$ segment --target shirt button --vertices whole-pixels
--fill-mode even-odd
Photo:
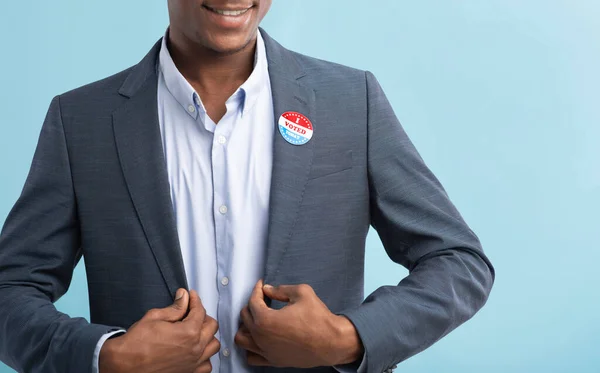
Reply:
[[[222,352],[225,357],[231,356],[230,355],[230,350],[228,348],[224,348]]]
[[[228,277],[224,277],[221,279],[221,283],[223,286],[227,286],[229,284],[229,280]]]
[[[221,144],[225,144],[227,140],[226,137],[221,135],[221,136],[218,137],[218,142]]]
[[[228,210],[227,206],[223,205],[221,207],[220,205],[219,211],[221,214],[225,214],[229,211]]]
[[[194,105],[190,105],[188,106],[188,110],[190,113],[194,113],[196,110],[195,106]]]

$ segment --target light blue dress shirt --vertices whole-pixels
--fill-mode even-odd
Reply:
[[[245,365],[245,352],[234,345],[234,337],[238,329],[241,309],[246,305],[255,283],[262,277],[265,259],[272,161],[274,114],[265,46],[259,35],[254,69],[247,81],[226,101],[227,112],[217,124],[208,116],[199,96],[174,65],[164,42],[160,54],[159,88],[158,92],[159,118],[171,189],[171,193],[186,274],[190,288],[197,290],[208,314],[220,323],[216,337],[221,341],[221,351],[211,358],[213,372],[250,372]]]
[[[217,125],[208,115],[198,94],[178,70],[171,57],[167,46],[168,28],[163,39],[158,64],[158,110],[160,129],[170,185],[170,189],[187,280],[191,289],[197,290],[207,313],[219,322],[219,330],[216,335],[221,343],[221,351],[210,358],[214,372],[227,373],[250,372],[245,360],[246,352],[233,343],[240,322],[239,312],[247,303],[253,287],[263,275],[266,251],[274,127],[273,103],[265,44],[259,30],[253,71],[248,79],[226,102],[227,112]],[[94,360],[94,371],[98,373],[98,360],[100,349],[107,339],[119,331],[107,334],[98,342]],[[337,367],[341,372],[357,371],[349,367]],[[367,369],[363,358],[360,371]]]

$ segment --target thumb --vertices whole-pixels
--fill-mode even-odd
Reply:
[[[295,294],[294,285],[284,285],[274,286],[267,284],[263,286],[263,291],[266,296],[274,300],[285,302],[289,302],[295,299]]]
[[[183,288],[177,290],[174,302],[169,306],[163,309],[162,316],[164,317],[160,318],[165,321],[174,322],[181,321],[187,312],[188,310],[189,298],[189,294],[187,290]]]
[[[202,324],[206,317],[206,311],[196,290],[191,290],[189,293],[189,313],[185,316],[185,320],[194,319],[198,320]]]

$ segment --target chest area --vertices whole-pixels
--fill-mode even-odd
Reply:
[[[218,124],[214,123],[206,112],[197,106],[195,115],[191,115],[167,95],[159,98],[159,124],[162,144],[169,182],[171,198],[177,215],[181,218],[190,215],[203,215],[208,221],[213,213],[227,214],[241,217],[250,214],[267,213],[270,190],[273,159],[273,106],[264,101],[257,103],[253,110],[243,114],[235,108],[226,113]]]

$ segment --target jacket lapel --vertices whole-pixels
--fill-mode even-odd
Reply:
[[[129,99],[113,113],[113,128],[119,157],[129,192],[146,237],[164,279],[172,295],[180,287],[188,288],[177,231],[159,125],[157,107],[157,77],[156,63],[162,39],[159,39],[151,50],[138,65],[133,68],[118,92]],[[319,131],[319,124],[314,121],[315,91],[299,82],[305,73],[291,52],[282,47],[261,29],[266,48],[274,107],[274,132],[273,159],[266,261],[264,269],[264,281],[273,284],[296,224],[313,158],[313,141],[298,146],[287,143],[279,133],[277,121],[284,112],[291,111],[298,112],[310,118],[315,131]]]
[[[150,247],[172,296],[180,286],[188,288],[178,237],[170,190],[159,125],[157,103],[157,90],[158,78],[156,68],[156,63],[161,41],[160,39],[141,62],[133,68],[118,92],[129,99],[113,113],[113,129],[119,157],[129,192]]]
[[[292,54],[272,39],[265,31],[261,29],[261,34],[265,40],[274,106],[274,129],[273,162],[271,188],[266,262],[264,270],[264,282],[275,284],[278,271],[296,224],[313,158],[313,141],[298,146],[290,144],[280,135],[277,122],[282,114],[288,111],[298,112],[309,118],[313,125],[314,131],[319,131],[319,123],[314,123],[314,115],[315,91],[301,84],[299,79],[305,75],[301,67]]]

